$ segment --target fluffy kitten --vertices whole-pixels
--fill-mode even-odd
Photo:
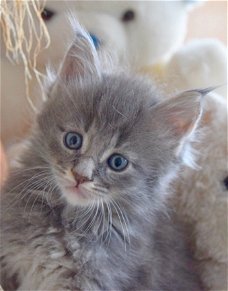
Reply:
[[[175,220],[166,214],[164,203],[169,184],[184,159],[190,161],[189,145],[200,117],[202,93],[197,91],[187,92],[171,100],[158,102],[158,94],[152,85],[140,78],[118,73],[113,74],[102,71],[96,51],[86,33],[82,31],[67,53],[60,71],[48,92],[49,98],[38,117],[37,122],[20,163],[21,167],[11,173],[2,195],[1,246],[1,282],[5,290],[102,290],[202,290],[190,254]]]

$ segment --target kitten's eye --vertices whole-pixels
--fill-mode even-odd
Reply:
[[[113,170],[115,171],[119,171],[119,172],[124,170],[127,166],[128,164],[128,160],[126,158],[119,154],[114,154],[110,156],[107,162],[109,167]]]
[[[130,10],[128,10],[124,13],[122,17],[122,21],[125,22],[133,21],[135,18],[135,13],[134,11],[129,9]]]
[[[46,8],[45,7],[41,14],[42,19],[46,22],[47,21],[48,21],[53,17],[55,13],[52,11]]]
[[[74,150],[76,149],[77,150],[81,148],[83,139],[81,135],[79,133],[73,132],[69,132],[65,135],[64,139],[64,143],[67,148]]]

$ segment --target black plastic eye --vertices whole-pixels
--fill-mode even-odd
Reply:
[[[126,158],[119,154],[114,154],[110,156],[107,162],[109,167],[113,170],[118,172],[122,171],[126,168],[128,164],[128,160]]]
[[[228,175],[223,181],[224,185],[225,185],[225,189],[228,190]]]
[[[51,19],[54,15],[55,13],[52,11],[46,8],[45,7],[41,14],[42,19],[46,22],[47,21],[51,20]]]
[[[133,21],[135,18],[135,13],[134,11],[129,9],[130,10],[128,10],[124,13],[122,17],[122,21],[125,22]]]
[[[79,133],[73,132],[68,132],[64,137],[64,143],[66,147],[73,150],[77,150],[81,148],[83,139],[81,135]]]

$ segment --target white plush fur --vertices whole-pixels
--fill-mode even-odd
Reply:
[[[186,90],[194,88],[204,88],[214,86],[221,86],[215,91],[226,98],[227,94],[227,50],[225,46],[219,41],[215,39],[205,39],[203,40],[197,39],[188,43],[179,49],[172,57],[168,63],[166,69],[164,78],[169,81],[169,89],[176,87],[180,90]]]
[[[223,181],[228,175],[227,160],[228,162],[227,133],[227,127],[228,109],[226,101],[220,96],[215,94],[209,94],[205,99],[205,105],[206,109],[202,123],[203,130],[202,135],[196,146],[199,154],[198,165],[198,170],[194,170],[187,168],[181,173],[181,179],[177,181],[175,202],[176,210],[183,220],[191,224],[193,228],[195,256],[200,261],[202,277],[205,286],[210,290],[227,290],[228,260],[228,254],[227,250],[228,242],[228,190],[226,189]]]

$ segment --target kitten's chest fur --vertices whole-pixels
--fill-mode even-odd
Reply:
[[[61,219],[64,225],[64,243],[67,247],[67,251],[73,260],[75,268],[79,270],[75,278],[75,284],[74,288],[81,286],[82,290],[124,290],[126,286],[130,286],[132,281],[135,281],[137,275],[141,272],[144,282],[137,280],[137,290],[148,288],[150,279],[148,264],[151,260],[151,230],[145,233],[143,230],[145,226],[141,225],[141,232],[139,228],[139,222],[136,218],[134,223],[129,215],[129,221],[120,218],[119,213],[112,213],[112,222],[107,218],[108,214],[99,209],[98,214],[96,209],[85,224],[82,225],[81,219],[72,220],[72,216],[71,212],[63,211]],[[148,256],[145,257],[146,252]]]
[[[55,208],[50,211],[44,207],[42,211],[38,202],[34,207],[32,212],[25,213],[19,208],[15,208],[18,218],[17,222],[12,223],[10,215],[2,225],[10,225],[11,229],[2,241],[4,245],[3,262],[4,267],[4,256],[8,261],[8,266],[3,271],[7,273],[14,271],[17,276],[16,280],[21,290],[162,290],[195,290],[199,290],[197,277],[194,272],[189,272],[188,265],[191,261],[182,237],[174,228],[171,221],[158,213],[156,223],[151,223],[142,216],[138,219],[129,216],[129,222],[128,233],[123,237],[123,230],[118,216],[113,215],[112,228],[108,234],[103,225],[98,222],[93,223],[94,215],[79,229],[80,220],[65,208]],[[148,212],[144,216],[148,218]],[[88,225],[93,225],[89,229]]]
[[[93,224],[93,215],[80,229],[81,221],[73,218],[71,213],[60,207],[50,211],[44,207],[41,209],[41,205],[37,202],[32,211],[28,207],[28,213],[24,212],[24,206],[15,210],[18,214],[18,218],[17,222],[12,223],[10,216],[6,217],[5,226],[9,224],[11,229],[8,233],[12,235],[6,235],[2,241],[4,252],[2,256],[3,266],[6,259],[12,258],[8,266],[3,270],[8,278],[6,281],[12,281],[13,275],[9,276],[8,270],[12,268],[16,275],[15,284],[21,290],[114,290],[123,290],[133,280],[139,266],[143,260],[142,255],[145,251],[144,244],[140,245],[133,235],[134,227],[128,227],[128,238],[123,238],[120,221],[114,215],[112,223],[116,226],[108,232],[104,230],[106,227],[98,222]],[[3,287],[9,290],[7,283],[3,282]],[[88,227],[92,222],[92,228]]]

